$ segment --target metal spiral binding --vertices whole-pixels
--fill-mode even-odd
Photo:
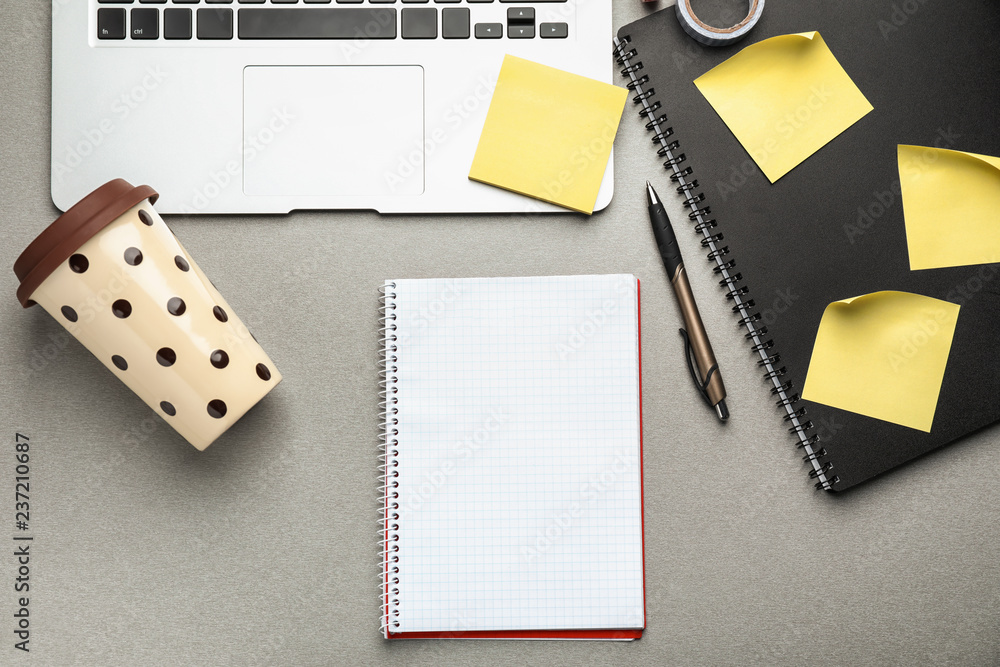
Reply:
[[[380,355],[381,361],[379,403],[380,412],[379,497],[380,558],[381,562],[380,587],[382,599],[381,628],[383,634],[387,639],[390,632],[398,631],[400,610],[399,588],[400,578],[399,547],[399,527],[398,458],[398,399],[397,354],[395,283],[387,283],[380,288]]]
[[[629,36],[614,39],[614,54],[621,69],[622,76],[628,79],[627,88],[634,94],[633,102],[641,107],[638,115],[646,121],[646,129],[652,133],[652,141],[658,148],[657,153],[661,157],[678,194],[682,196],[695,230],[702,235],[701,246],[706,249],[708,259],[714,263],[713,271],[720,279],[719,285],[726,289],[726,298],[734,303],[731,310],[739,316],[738,325],[746,330],[745,336],[750,343],[753,353],[759,357],[757,363],[765,371],[764,378],[771,386],[771,394],[777,398],[776,405],[783,411],[783,420],[789,424],[788,430],[796,437],[798,447],[806,453],[803,459],[811,468],[809,475],[818,489],[831,490],[839,480],[832,472],[833,464],[823,460],[827,451],[818,445],[821,436],[810,433],[814,424],[806,418],[806,407],[798,407],[799,395],[791,393],[793,382],[782,379],[787,370],[779,365],[780,357],[773,349],[773,340],[766,337],[767,327],[758,325],[762,316],[754,310],[755,304],[746,285],[740,285],[743,279],[741,274],[734,272],[736,261],[727,257],[731,250],[723,243],[724,235],[716,231],[717,222],[710,218],[710,207],[704,205],[704,193],[694,193],[699,186],[698,181],[692,178],[692,166],[681,167],[687,156],[679,152],[679,141],[667,141],[674,133],[673,128],[665,126],[667,115],[658,113],[662,106],[658,100],[652,99],[655,93],[648,75],[642,74],[643,66]]]

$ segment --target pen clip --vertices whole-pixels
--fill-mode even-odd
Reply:
[[[693,355],[693,351],[688,333],[682,327],[679,331],[684,341],[685,349],[685,355],[691,376],[696,388],[709,406],[714,407],[708,394],[707,389],[711,381],[712,377],[718,370],[718,363],[714,364],[709,370],[704,381],[700,378]]]

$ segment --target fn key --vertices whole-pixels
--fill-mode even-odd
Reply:
[[[97,13],[97,19],[98,39],[107,40],[120,40],[125,39],[126,34],[126,10],[123,8],[100,8]]]

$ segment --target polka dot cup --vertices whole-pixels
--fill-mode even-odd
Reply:
[[[121,179],[100,187],[58,219],[31,243],[13,267],[21,282],[17,296],[25,308],[38,303],[192,445],[203,451],[279,383],[282,377],[258,343],[152,207],[158,195],[148,186],[134,187]]]

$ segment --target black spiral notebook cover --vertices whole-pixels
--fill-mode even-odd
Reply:
[[[682,31],[672,7],[621,28],[615,42],[616,57],[644,122],[697,232],[783,416],[818,488],[841,491],[1000,420],[1000,265],[992,264],[910,272],[897,165],[897,144],[927,145],[1000,157],[1000,3],[995,0],[839,0],[768,0],[762,20],[744,41],[725,47],[703,47]],[[907,291],[961,304],[961,310],[930,434],[800,399],[815,338],[824,309],[831,302],[882,290]],[[692,81],[752,43],[774,36],[818,30],[840,63],[875,109],[774,184],[770,183]]]

